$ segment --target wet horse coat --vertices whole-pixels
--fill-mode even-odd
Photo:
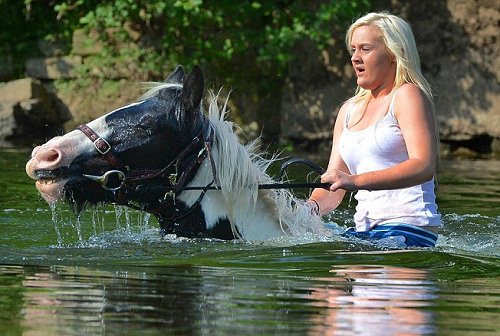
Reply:
[[[310,215],[302,201],[294,199],[288,190],[258,190],[258,184],[274,182],[265,172],[273,160],[263,160],[253,144],[242,146],[234,133],[232,124],[224,120],[225,106],[221,110],[217,104],[217,97],[212,97],[207,118],[203,113],[201,105],[204,89],[204,81],[202,71],[197,67],[186,77],[183,67],[179,67],[168,76],[165,83],[157,85],[136,102],[111,112],[61,137],[57,137],[34,149],[26,168],[28,175],[36,181],[36,187],[49,204],[63,198],[79,209],[90,203],[116,203],[138,208],[156,215],[163,234],[171,233],[188,237],[212,237],[224,239],[241,238],[260,241],[287,234],[299,234],[317,229],[322,225],[320,219]],[[190,186],[202,186],[205,190],[184,190]],[[220,190],[207,189],[216,185]]]

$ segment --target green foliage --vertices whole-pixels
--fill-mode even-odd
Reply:
[[[14,1],[0,0],[0,5],[3,15],[0,33],[0,54],[33,55],[35,51],[34,42],[41,38],[58,38],[69,42],[74,28],[96,29],[112,48],[104,56],[132,59],[150,75],[159,76],[173,64],[181,63],[187,66],[194,64],[218,64],[221,70],[233,68],[245,69],[249,64],[255,64],[256,68],[281,74],[286,70],[287,63],[294,57],[293,47],[297,41],[307,37],[312,40],[322,49],[331,37],[333,27],[343,26],[360,13],[368,8],[368,0],[310,1],[276,0],[272,1],[186,0],[35,0]],[[138,32],[140,49],[123,50],[121,44],[131,39],[131,32]]]
[[[77,28],[97,32],[104,49],[82,73],[100,76],[96,69],[120,71],[124,69],[137,80],[161,80],[176,64],[184,64],[188,70],[194,64],[200,64],[208,75],[209,82],[216,87],[236,88],[247,93],[251,100],[267,107],[269,118],[275,118],[281,85],[289,63],[295,57],[297,41],[310,38],[320,50],[328,45],[334,35],[340,39],[350,21],[369,9],[369,0],[317,0],[313,1],[285,0],[252,1],[212,0],[30,0],[19,1],[0,0],[0,9],[3,14],[0,31],[0,60],[3,55],[10,55],[20,64],[25,58],[37,55],[36,41],[42,38],[55,39],[70,44],[73,31]],[[103,70],[101,77],[106,77]]]
[[[0,62],[6,62],[6,60],[13,60],[14,71],[16,75],[21,75],[24,65],[24,60],[31,55],[35,55],[39,53],[36,45],[38,39],[48,37],[51,31],[57,30],[55,15],[44,17],[48,11],[37,7],[33,8],[27,0],[26,4],[21,1],[0,0],[0,12],[2,16],[0,20]]]

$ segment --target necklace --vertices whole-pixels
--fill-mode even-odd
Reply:
[[[369,127],[364,129],[360,131],[354,131],[355,137],[354,139],[358,145],[362,142],[368,137],[370,136],[372,128],[370,125]]]

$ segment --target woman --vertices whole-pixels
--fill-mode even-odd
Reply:
[[[327,171],[320,179],[331,184],[330,190],[315,189],[307,202],[318,214],[323,215],[332,211],[339,205],[347,191],[356,192],[357,205],[354,217],[356,227],[348,230],[345,235],[366,239],[392,238],[408,246],[434,246],[437,239],[437,232],[441,222],[435,201],[434,184],[438,154],[438,138],[430,86],[421,73],[419,57],[411,28],[403,19],[385,12],[367,14],[352,24],[346,33],[346,43],[351,55],[351,60],[357,79],[357,93],[340,108],[333,131],[333,143]]]

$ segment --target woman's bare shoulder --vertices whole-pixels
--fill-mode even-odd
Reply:
[[[345,115],[346,114],[349,107],[350,104],[351,106],[353,99],[354,98],[350,98],[342,103],[338,113],[338,117],[342,116],[343,119]]]
[[[400,111],[413,111],[417,110],[426,111],[430,108],[429,102],[426,97],[424,93],[417,85],[410,83],[406,83],[397,89],[394,103],[394,107],[396,116],[398,116]]]
[[[409,99],[422,99],[424,98],[424,94],[422,90],[416,85],[412,83],[406,83],[402,85],[397,89],[397,93],[395,99],[403,101],[407,101]]]
[[[337,114],[334,126],[334,130],[336,128],[343,128],[344,123],[345,123],[347,111],[351,101],[351,99],[349,99],[342,103],[342,104]]]

